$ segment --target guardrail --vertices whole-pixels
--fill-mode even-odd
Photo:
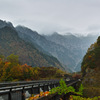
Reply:
[[[46,91],[48,91],[54,87],[57,87],[59,84],[59,80],[43,80],[43,81],[41,80],[39,81],[34,81],[24,82],[26,81],[20,82],[14,82],[4,83],[0,83],[0,100],[24,100],[28,97],[29,97],[33,94],[39,94],[41,90],[45,92]],[[74,80],[72,81],[66,81],[67,84],[72,85],[76,83],[77,82],[78,82],[78,80],[76,81]]]
[[[59,85],[59,80],[41,80],[39,81],[30,81],[24,82],[26,81],[20,82],[12,82],[4,83],[0,83],[0,100],[25,100],[27,95],[32,94],[30,96],[33,94],[39,94],[40,92],[40,90],[47,91],[52,88]]]
[[[52,82],[56,81],[57,82],[58,81],[59,83],[59,80],[37,80],[33,81],[23,81],[11,82],[4,82],[0,83],[0,87],[12,86],[21,85],[29,84],[40,83],[46,83],[44,82],[48,83],[46,82]]]

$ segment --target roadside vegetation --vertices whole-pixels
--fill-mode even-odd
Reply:
[[[63,77],[65,73],[65,72],[59,69],[60,68],[52,67],[46,67],[42,66],[44,67],[40,67],[36,66],[38,67],[33,67],[26,64],[22,65],[19,61],[19,59],[17,55],[12,54],[7,57],[2,56],[4,55],[0,55],[0,82],[9,81],[29,81],[34,80],[49,79],[58,79],[63,78]]]
[[[83,97],[84,88],[82,84],[80,86],[77,92],[75,91],[74,87],[70,86],[68,87],[63,79],[61,79],[60,83],[59,81],[60,85],[57,87],[53,88],[49,91],[44,92],[40,92],[40,94],[35,95],[29,98],[28,100],[35,100],[41,97],[48,96],[53,95],[51,94],[56,94],[60,95],[60,98],[58,99],[63,100],[99,100],[100,98],[100,96],[98,96],[91,98],[87,97],[89,98]]]
[[[82,66],[83,81],[84,89],[84,95],[83,93],[84,97],[91,97],[91,98],[96,96],[100,96],[100,36],[99,36],[96,43],[95,43],[91,45],[83,59]]]

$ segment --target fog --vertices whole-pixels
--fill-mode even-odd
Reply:
[[[100,0],[0,0],[0,19],[12,22],[14,25],[15,26],[20,25],[18,24],[23,25],[28,27],[39,32],[41,34],[50,34],[53,32],[65,33],[69,32],[74,33],[81,34],[96,33],[100,32],[100,10]]]

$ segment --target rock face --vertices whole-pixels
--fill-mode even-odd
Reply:
[[[35,66],[41,67],[43,66],[47,67],[52,66],[60,68],[62,67],[61,63],[54,57],[49,55],[47,55],[41,52],[32,44],[27,41],[22,40],[18,35],[18,33],[11,23],[8,23],[4,21],[5,22],[1,21],[0,22],[0,26],[1,24],[0,29],[0,55],[2,55],[7,56],[11,54],[15,54],[19,56],[19,59],[22,64],[28,63],[27,64],[34,67]]]
[[[19,34],[20,38],[22,38],[22,39],[31,43],[35,45],[35,47],[39,49],[41,51],[45,53],[45,54],[52,55],[58,59],[64,66],[68,66],[64,68],[68,69],[69,68],[70,70],[75,71],[80,71],[81,69],[81,65],[82,59],[87,50],[90,45],[96,41],[97,35],[93,36],[92,35],[84,37],[83,36],[77,37],[71,34],[67,35],[61,35],[55,32],[54,34],[46,36],[47,35],[41,35],[36,32],[37,31],[32,31],[32,30],[26,27],[21,26],[17,26],[16,29]]]
[[[91,45],[83,59],[82,66],[83,80],[83,85],[85,86],[84,95],[86,96],[90,96],[90,97],[95,96],[99,96],[100,94],[100,37],[98,37],[97,42]],[[91,95],[92,93],[92,96]]]

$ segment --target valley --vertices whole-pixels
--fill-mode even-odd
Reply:
[[[84,97],[92,97],[99,96],[100,92],[99,85],[100,82],[98,81],[100,72],[100,68],[99,67],[100,63],[99,59],[100,45],[100,38],[98,34],[94,35],[81,36],[77,36],[70,33],[70,34],[61,35],[60,33],[55,32],[50,35],[42,35],[37,32],[30,29],[24,26],[20,26],[14,27],[12,23],[0,20],[0,82],[15,81],[25,81],[38,80],[55,79],[59,79],[69,77],[72,79],[76,79],[83,78],[82,83],[84,87],[83,94]],[[90,95],[93,94],[92,96]]]

